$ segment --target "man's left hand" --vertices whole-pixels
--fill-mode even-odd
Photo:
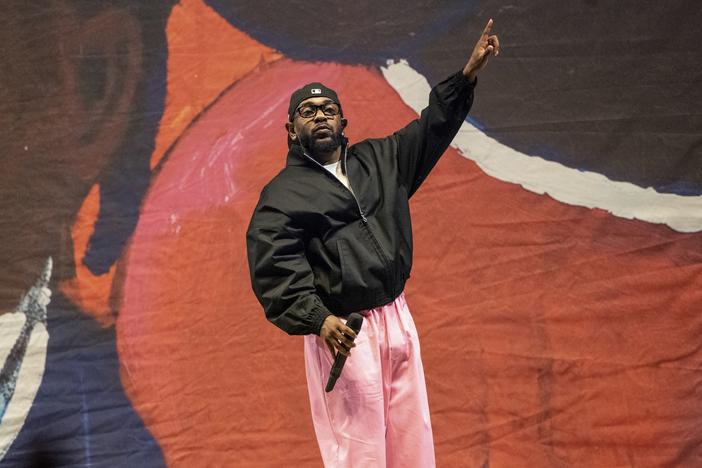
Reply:
[[[463,74],[472,81],[474,81],[479,71],[485,67],[489,59],[490,55],[499,55],[500,47],[497,35],[491,35],[493,20],[490,19],[480,37],[466,65],[463,70]]]

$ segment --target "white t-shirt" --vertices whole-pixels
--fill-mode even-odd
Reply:
[[[328,164],[323,166],[326,169],[332,174],[335,175],[338,180],[342,182],[343,185],[351,191],[352,191],[346,174],[343,173],[340,161],[336,161],[338,162]]]

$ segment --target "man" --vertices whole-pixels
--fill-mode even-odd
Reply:
[[[436,86],[431,92],[429,105],[419,118],[387,138],[369,139],[348,147],[343,131],[347,124],[337,93],[320,83],[310,83],[292,94],[289,109],[287,166],[263,189],[246,234],[252,286],[270,321],[288,333],[305,335],[305,361],[314,426],[325,466],[434,466],[434,451],[424,378],[417,335],[403,292],[412,264],[412,238],[408,200],[428,175],[457,132],[471,107],[477,74],[486,65],[490,55],[499,53],[499,43],[489,20],[464,69]],[[334,390],[325,395],[323,386],[336,353],[349,356],[351,348],[356,348]],[[355,342],[356,334],[340,319],[353,311],[364,314],[364,327]]]

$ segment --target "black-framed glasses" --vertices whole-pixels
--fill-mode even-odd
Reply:
[[[328,102],[320,105],[306,104],[301,106],[296,109],[299,115],[303,118],[308,119],[312,118],[316,116],[319,109],[321,109],[324,115],[328,117],[333,117],[340,114],[340,106],[332,102]]]

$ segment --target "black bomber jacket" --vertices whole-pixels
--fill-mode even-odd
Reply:
[[[412,234],[409,201],[451,142],[467,115],[472,103],[474,85],[459,71],[434,87],[431,92],[428,106],[422,111],[421,116],[390,136],[366,140],[342,148],[342,164],[351,186],[351,192],[332,174],[295,144],[290,146],[286,167],[265,186],[252,216],[247,233],[247,252],[253,289],[269,320],[289,334],[319,334],[324,319],[331,314],[345,316],[352,312],[378,307],[393,301],[403,290],[412,266]]]

